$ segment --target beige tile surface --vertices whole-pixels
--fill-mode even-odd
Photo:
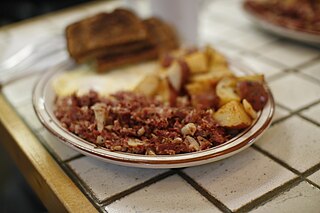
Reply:
[[[306,74],[310,76],[319,80],[320,80],[320,71],[319,73],[320,67],[320,62],[316,62],[318,63],[315,63],[303,69],[302,70],[301,72]]]
[[[268,80],[268,78],[276,74],[281,73],[284,68],[276,65],[273,65],[269,63],[257,56],[246,54],[244,55],[240,55],[238,59],[239,60],[245,65],[243,66],[247,66],[257,73],[262,74],[264,74],[267,80]]]
[[[250,148],[230,158],[214,163],[187,169],[184,171],[215,197],[222,202],[233,211],[234,211],[253,200],[259,197],[265,193],[281,185],[295,177],[294,174],[260,153]]]
[[[273,122],[275,122],[284,117],[290,114],[289,111],[286,110],[281,107],[277,106],[276,105],[275,113],[273,118]]]
[[[261,31],[255,31],[254,33],[232,40],[230,43],[242,48],[246,50],[257,50],[258,53],[260,51],[260,47],[262,48],[263,46],[268,45],[273,42],[278,38],[273,36],[272,36]]]
[[[306,117],[320,124],[320,104],[316,104],[318,105],[315,105],[307,109],[303,110],[300,114],[301,114]]]
[[[80,154],[79,152],[71,148],[63,142],[60,141],[49,132],[45,129],[43,129],[43,130],[39,132],[39,134],[41,138],[43,143],[44,143],[51,148],[54,153],[63,161],[71,158]]]
[[[297,186],[283,193],[282,193],[271,201],[260,207],[252,211],[254,213],[265,213],[269,212],[278,213],[299,213],[303,212],[314,213],[319,213],[320,195],[320,190],[317,188],[311,185],[306,182],[302,182]]]
[[[320,51],[315,48],[311,48],[311,47],[293,42],[281,40],[272,44],[268,45],[264,48],[262,48],[259,52],[265,56],[273,60],[278,62],[291,68],[300,65],[309,61],[315,58],[320,55]]]
[[[111,196],[130,188],[168,170],[159,169],[155,170],[151,169],[145,169],[133,168],[115,165],[100,161],[90,157],[84,157],[73,161],[68,164],[72,169],[87,185],[89,189],[98,200],[101,201]]]
[[[292,110],[297,110],[302,108],[320,99],[320,85],[302,78],[297,74],[288,74],[284,76],[269,83],[274,96],[276,102]]]
[[[144,212],[151,213],[155,212],[172,213],[185,213],[189,212],[191,213],[195,212],[200,213],[211,213],[222,212],[212,204],[195,190],[179,176],[175,175],[167,178],[163,180],[127,196],[105,207],[105,210],[110,213],[120,213],[125,212],[129,213],[138,212]]]
[[[318,185],[320,188],[320,170],[318,170],[318,171],[309,176],[308,179],[312,181]]]
[[[40,122],[35,112],[32,104],[30,103],[25,103],[16,108],[17,112],[22,116],[23,116],[26,123],[34,130],[38,130],[42,128],[43,126]]]
[[[315,165],[320,163],[320,129],[313,124],[303,119],[296,116],[292,116],[294,117],[289,118],[284,121],[274,125],[259,139],[256,145],[270,153],[283,161],[299,171],[303,172]]]
[[[32,98],[32,92],[35,82],[38,80],[39,76],[35,75],[34,75],[22,79],[5,86],[2,90],[6,97],[13,105],[17,107],[21,106],[22,103],[26,101],[30,103]]]

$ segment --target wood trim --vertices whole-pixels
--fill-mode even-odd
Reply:
[[[77,187],[69,177],[64,172],[53,158],[19,117],[12,107],[8,103],[2,93],[0,95],[0,134],[1,142],[24,176],[39,198],[50,212],[97,212],[97,209],[93,205]]]

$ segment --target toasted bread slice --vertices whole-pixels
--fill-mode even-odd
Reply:
[[[178,48],[179,44],[176,34],[171,26],[170,26],[161,20],[153,17],[143,20],[143,23],[147,29],[148,39],[151,44],[157,47],[159,53],[165,52]]]
[[[99,49],[94,51],[89,52],[84,55],[80,56],[77,57],[76,60],[78,63],[82,63],[100,57],[116,55],[123,54],[130,52],[138,51],[144,49],[151,48],[152,46],[151,44],[145,41],[136,41],[138,42],[133,42],[125,44],[117,45]]]
[[[104,48],[122,44],[144,40],[146,39],[147,33],[145,27],[140,19],[132,12],[128,10],[122,9],[117,9],[110,13],[101,13],[94,16],[75,23],[70,25],[66,29],[67,45],[70,56],[76,59],[87,54],[89,52]]]
[[[132,49],[129,52],[128,49],[116,47],[113,48],[120,50],[115,54],[106,54],[97,58],[97,70],[100,72],[106,71],[115,68],[119,67],[123,65],[131,64],[139,62],[157,58],[161,53],[169,51],[178,47],[178,41],[176,36],[172,28],[168,25],[163,22],[159,19],[155,18],[150,18],[143,21],[147,32],[148,37],[144,44],[151,46],[141,49]],[[134,46],[135,43],[138,47],[137,42],[130,45]]]
[[[102,72],[106,71],[126,65],[134,64],[135,63],[142,62],[147,60],[154,59],[158,56],[158,52],[156,48],[147,48],[149,49],[144,49],[139,51],[129,52],[129,53],[113,55],[109,56],[99,57],[96,62],[97,64],[97,70],[98,72]]]

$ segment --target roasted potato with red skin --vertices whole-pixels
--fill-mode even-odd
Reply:
[[[264,87],[261,83],[253,81],[239,81],[237,84],[237,92],[241,98],[242,99],[246,99],[252,106],[255,111],[259,111],[260,110],[264,107],[268,100],[268,94]]]
[[[245,111],[243,106],[240,102],[236,101],[231,101],[224,105],[215,112],[213,116],[217,123],[222,126],[231,129],[242,129],[246,128],[250,126],[252,122],[252,120],[249,115]]]

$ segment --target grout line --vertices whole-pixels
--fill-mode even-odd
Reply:
[[[144,182],[134,186],[121,192],[114,195],[98,203],[102,206],[105,206],[110,204],[115,201],[120,199],[141,189],[148,186],[153,184],[177,173],[176,172],[175,170],[170,170],[166,172],[165,172],[150,179]]]
[[[320,163],[318,163],[318,164],[314,166],[307,170],[308,171],[303,172],[301,177],[307,182],[317,188],[320,189],[320,185],[319,185],[308,179],[308,177],[318,171],[320,171]]]
[[[311,76],[302,72],[301,73],[298,69],[297,75],[302,78],[309,81],[313,81],[311,82],[314,83],[318,85],[320,84],[320,80],[316,78],[314,78]]]
[[[286,76],[288,73],[289,72],[285,69],[283,70],[282,71],[271,76],[267,79],[267,83],[270,84],[270,82],[274,81]]]
[[[320,163],[318,163],[318,164],[314,166],[302,173],[302,175],[305,179],[306,178],[314,173],[318,171],[320,171]]]
[[[305,68],[311,65],[317,63],[315,62],[319,61],[320,57],[320,55],[319,55],[315,57],[306,62],[303,63],[295,67],[296,69],[300,70]]]
[[[273,155],[266,151],[254,144],[251,146],[257,151],[258,151],[268,157],[282,166],[289,170],[297,175],[301,176],[302,173],[292,167],[286,163],[279,159]]]
[[[101,212],[100,207],[97,203],[98,203],[91,193],[88,192],[91,190],[86,190],[87,188],[86,186],[81,180],[73,171],[68,165],[69,164],[63,163],[69,160],[67,160],[63,161],[57,154],[55,154],[54,150],[45,142],[45,138],[39,134],[34,133],[36,134],[35,135],[39,141],[42,145],[49,153],[62,169],[72,181],[80,190],[85,196],[93,205],[95,208]],[[78,154],[77,156],[69,158],[72,159],[76,157],[80,158]]]
[[[300,114],[300,112],[301,112],[316,105],[320,103],[320,99],[316,101],[315,101],[308,105],[303,107],[300,109],[293,111],[286,107],[281,104],[277,103],[275,104],[278,106],[279,106],[284,109],[290,112],[290,114],[281,118],[277,120],[272,123],[272,126],[281,122],[291,117],[292,116],[296,115],[303,119],[308,121],[318,126],[320,125],[316,122],[307,118]]]
[[[177,171],[177,174],[193,187],[196,190],[209,201],[213,204],[223,212],[227,213],[231,213],[232,211],[224,204],[220,201],[214,197],[206,190],[201,186],[194,180],[189,176],[182,171],[178,170],[180,171]]]
[[[278,196],[282,193],[294,187],[303,181],[304,180],[300,177],[297,177],[293,179],[274,189],[268,192],[254,200],[241,207],[237,210],[234,212],[239,213],[249,212],[252,210],[266,203],[272,199]]]
[[[314,187],[318,188],[319,190],[320,188],[320,186],[315,183],[312,181],[308,179],[305,179],[305,181]]]
[[[82,154],[78,154],[74,156],[62,161],[62,163],[66,164],[70,162],[71,161],[84,157],[84,155]]]
[[[301,118],[317,126],[318,127],[320,127],[320,124],[315,121],[304,116],[299,113],[297,115]]]
[[[60,164],[60,165],[68,176],[70,177],[73,182],[88,199],[96,208],[97,210],[101,211],[98,199],[95,197],[94,196],[92,191],[84,181],[80,178],[79,177],[68,164]]]

